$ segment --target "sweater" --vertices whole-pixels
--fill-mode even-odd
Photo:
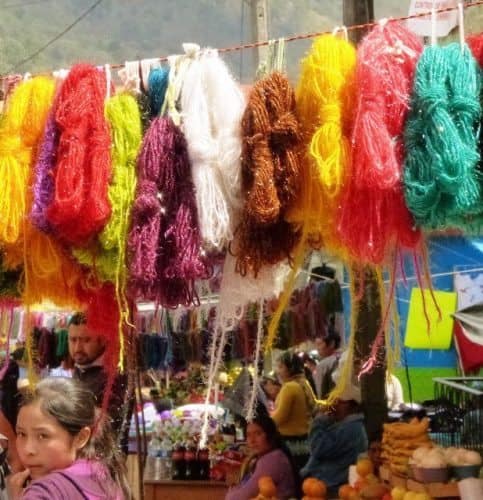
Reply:
[[[230,489],[226,495],[225,500],[247,500],[255,497],[259,494],[258,481],[262,476],[268,476],[272,478],[277,490],[277,498],[282,500],[292,498],[296,495],[296,487],[293,475],[293,471],[289,460],[283,451],[279,449],[275,449],[258,458],[253,472],[249,475],[242,479],[241,484]]]
[[[313,477],[323,480],[330,489],[339,486],[348,482],[348,472],[350,465],[356,463],[358,456],[368,450],[368,440],[364,425],[364,418],[362,414],[353,414],[348,416],[343,420],[338,422],[325,415],[319,416],[314,420],[309,436],[310,456],[309,460],[301,472],[302,478]]]
[[[65,469],[53,472],[39,479],[33,481],[24,491],[20,499],[25,500],[123,500],[123,496],[120,491],[116,491],[115,485],[109,485],[108,473],[104,466],[100,463],[81,459],[76,461],[69,467]]]
[[[271,416],[275,423],[281,435],[287,437],[303,436],[308,434],[312,417],[312,412],[316,404],[316,399],[310,386],[306,380],[304,379],[298,381],[292,380],[284,383],[276,399],[275,406],[275,410]],[[305,383],[305,390],[301,387]]]

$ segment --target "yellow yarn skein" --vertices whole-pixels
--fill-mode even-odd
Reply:
[[[305,131],[310,137],[307,161],[313,162],[318,182],[313,194],[312,207],[319,210],[319,229],[321,233],[323,246],[334,253],[348,257],[336,235],[337,214],[343,189],[350,170],[351,155],[350,136],[352,124],[352,116],[351,111],[354,107],[355,97],[355,84],[356,50],[347,40],[334,35],[323,35],[315,40],[309,53],[302,62],[301,73],[297,90],[297,106],[299,117]]]
[[[9,245],[19,244],[22,249],[21,237],[23,230],[23,221],[29,204],[31,176],[31,166],[36,154],[36,148],[43,132],[48,113],[52,103],[55,87],[53,79],[47,77],[39,76],[21,83],[14,91],[8,103],[7,109],[0,126],[0,183],[3,187],[4,191],[0,201],[0,242]],[[22,250],[12,248],[12,253],[18,255]]]

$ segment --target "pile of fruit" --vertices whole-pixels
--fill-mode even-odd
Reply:
[[[428,435],[429,419],[425,418],[421,420],[414,418],[409,423],[397,422],[389,424],[384,424],[384,429],[382,443],[382,450],[381,457],[384,464],[388,466],[393,473],[400,475],[406,476],[408,472],[408,463],[414,452],[417,448],[423,447],[432,448],[433,444]]]
[[[326,500],[327,488],[325,483],[315,478],[306,478],[303,483],[302,488],[304,496],[303,496],[302,500]],[[259,493],[258,496],[250,500],[277,500],[276,498],[277,490],[272,478],[268,476],[264,476],[259,479],[258,484]]]
[[[367,458],[362,458],[357,461],[356,470],[358,478],[354,485],[352,486],[348,484],[344,485],[339,488],[339,498],[342,500],[392,500],[387,486],[381,482],[379,478],[375,476],[373,463]]]

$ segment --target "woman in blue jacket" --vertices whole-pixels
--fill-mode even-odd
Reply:
[[[339,399],[335,402],[328,414],[321,414],[314,419],[309,435],[310,458],[301,472],[302,478],[313,477],[322,480],[327,484],[330,492],[335,492],[339,486],[348,482],[348,472],[350,465],[355,464],[359,455],[366,452],[368,448],[368,440],[364,425],[364,418],[360,406],[361,397],[359,387],[349,383]],[[340,370],[336,370],[332,378],[336,379]]]

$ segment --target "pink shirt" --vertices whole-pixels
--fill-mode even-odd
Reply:
[[[39,479],[32,482],[24,491],[20,499],[25,500],[124,500],[121,492],[113,485],[108,472],[103,464],[99,462],[80,459],[76,461],[69,467],[65,469],[51,472],[51,473]]]

